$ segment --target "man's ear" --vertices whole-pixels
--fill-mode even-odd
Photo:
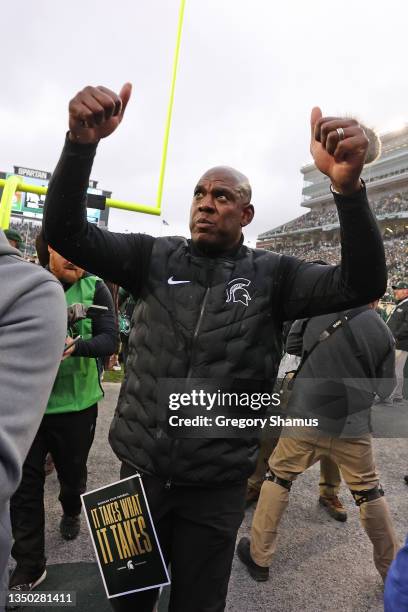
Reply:
[[[251,204],[247,204],[249,205],[245,205],[242,211],[241,220],[241,227],[244,227],[251,223],[254,217],[255,212],[254,210],[254,206]]]

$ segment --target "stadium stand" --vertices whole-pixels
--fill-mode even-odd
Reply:
[[[21,250],[26,257],[35,257],[36,252],[35,243],[37,236],[41,229],[41,222],[37,222],[25,220],[23,221],[12,218],[10,222],[10,228],[17,230],[20,234],[23,240]]]
[[[408,143],[408,123],[404,128],[381,136],[382,152],[380,158],[365,167],[363,177],[366,182],[369,200],[379,223],[385,246],[389,278],[389,286],[408,275]],[[323,259],[332,265],[340,261],[339,240],[339,225],[338,216],[330,194],[328,178],[319,173],[313,163],[300,168],[304,178],[301,206],[310,208],[309,212],[263,233],[258,236],[257,247],[294,255],[310,261],[318,259]]]
[[[408,247],[406,238],[404,239],[385,239],[384,242],[387,262],[389,286],[396,283],[399,279],[408,277]],[[310,261],[321,259],[325,261],[329,264],[336,264],[340,262],[340,250],[339,246],[329,242],[325,242],[318,245],[294,245],[287,247],[277,248],[276,251],[299,257],[305,260]]]

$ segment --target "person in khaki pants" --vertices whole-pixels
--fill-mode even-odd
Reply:
[[[374,310],[376,301],[370,305],[335,315],[326,315],[311,319],[304,330],[303,347],[309,355],[296,380],[288,410],[291,416],[314,416],[318,421],[318,427],[288,427],[283,430],[278,444],[269,460],[269,469],[262,487],[251,530],[251,539],[241,538],[236,552],[254,580],[268,580],[269,569],[276,547],[278,526],[289,500],[289,491],[296,477],[322,458],[328,458],[336,463],[360,510],[360,521],[373,545],[375,565],[383,580],[399,547],[388,508],[375,466],[370,429],[370,409],[375,393],[386,398],[395,385],[394,366],[394,341],[387,327]],[[331,325],[334,331],[325,334]]]
[[[325,507],[330,515],[336,520],[344,523],[347,519],[347,513],[344,507],[338,499],[338,494],[341,482],[341,477],[339,469],[335,462],[330,458],[326,456],[322,456],[320,460],[319,503]],[[253,503],[258,501],[266,471],[268,470],[268,461],[279,441],[279,438],[266,438],[262,441],[255,471],[248,480],[246,503],[247,508]]]
[[[338,465],[329,456],[321,456],[320,461],[319,497],[319,503],[326,508],[327,512],[336,520],[344,523],[347,519],[347,512],[338,497],[338,493],[341,485],[341,475]]]
[[[354,439],[342,439],[324,436],[319,431],[305,429],[301,432],[297,431],[293,432],[296,437],[291,437],[289,431],[283,433],[278,445],[269,462],[270,473],[274,475],[275,481],[266,480],[263,485],[252,525],[250,554],[253,561],[263,569],[268,569],[276,549],[277,531],[280,520],[288,504],[290,487],[294,479],[321,458],[329,458],[339,465],[343,478],[352,492],[357,504],[360,504],[360,520],[373,544],[375,566],[384,580],[390,564],[399,548],[388,507],[379,485],[379,479],[375,468],[370,435]],[[260,573],[267,576],[267,572]]]
[[[320,460],[319,502],[335,520],[342,522],[347,521],[347,512],[338,497],[341,481],[341,476],[338,466],[328,457],[322,456]],[[262,438],[256,467],[254,472],[248,480],[246,499],[246,507],[258,501],[261,489],[268,466],[269,459],[279,441],[281,429],[277,432],[276,437],[272,437],[269,432],[264,433]],[[291,380],[299,364],[302,351],[302,340],[296,344],[292,341],[291,349],[292,353],[286,353],[282,359],[278,374],[278,380],[288,380],[284,377],[289,374]],[[289,398],[287,382],[280,387],[281,398],[280,409],[286,409]]]

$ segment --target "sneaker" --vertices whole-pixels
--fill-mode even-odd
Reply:
[[[61,517],[60,526],[60,532],[62,536],[65,540],[74,540],[78,536],[80,529],[80,515],[74,516],[69,516],[65,514]]]
[[[240,539],[237,548],[237,554],[241,562],[245,564],[250,575],[253,579],[260,582],[263,581],[267,581],[269,577],[269,567],[260,566],[254,562],[251,556],[250,551],[250,542],[249,538],[244,537]]]
[[[45,568],[41,573],[33,577],[22,573],[23,572],[16,567],[12,574],[10,578],[9,585],[9,592],[15,593],[20,592],[29,592],[31,591],[45,580],[47,573]],[[16,610],[18,609],[23,605],[20,603],[6,603],[6,611]]]
[[[319,503],[326,508],[328,513],[336,520],[344,523],[347,519],[347,513],[344,507],[337,496],[330,497],[326,497],[320,496],[319,499]]]

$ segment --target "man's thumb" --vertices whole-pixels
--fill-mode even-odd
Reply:
[[[320,108],[318,107],[313,107],[311,114],[310,120],[311,124],[311,138],[313,141],[314,137],[314,133],[315,125],[317,122],[322,116],[322,112]]]
[[[121,89],[119,96],[120,97],[122,101],[122,105],[121,114],[123,115],[125,111],[127,105],[131,96],[132,90],[132,84],[130,83],[125,83]]]

